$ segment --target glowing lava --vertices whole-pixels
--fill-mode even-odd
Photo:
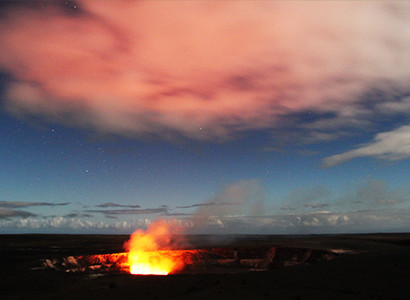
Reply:
[[[165,221],[160,220],[151,224],[146,231],[138,230],[132,234],[130,240],[124,245],[128,250],[128,258],[126,264],[131,274],[138,275],[166,275],[182,268],[184,264],[182,256],[176,255],[177,252],[170,250],[163,250],[169,246],[171,238],[169,226]]]

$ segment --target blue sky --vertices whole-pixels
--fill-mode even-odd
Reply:
[[[235,2],[223,3],[146,2],[41,1],[29,3],[9,2],[0,7],[0,96],[0,233],[40,232],[77,233],[128,233],[161,217],[176,223],[190,233],[311,233],[409,231],[410,187],[409,183],[410,151],[410,80],[409,64],[410,6],[406,3]]]

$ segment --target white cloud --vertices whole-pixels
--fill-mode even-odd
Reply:
[[[323,167],[331,167],[358,157],[373,157],[392,161],[396,160],[405,159],[410,157],[410,125],[406,125],[388,132],[384,132],[377,134],[372,142],[363,145],[353,150],[327,157],[323,161]]]

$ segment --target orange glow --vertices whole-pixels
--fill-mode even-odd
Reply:
[[[138,275],[166,275],[181,269],[184,265],[184,256],[178,255],[179,251],[165,250],[169,245],[170,241],[170,234],[169,225],[164,221],[160,220],[151,224],[146,231],[140,230],[136,230],[131,236],[130,240],[124,245],[129,251],[127,261],[124,268],[128,269],[131,274]]]

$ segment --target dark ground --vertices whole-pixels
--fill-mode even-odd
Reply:
[[[326,250],[335,249],[351,249],[357,254],[345,254],[334,260],[290,267],[279,267],[265,271],[255,272],[187,274],[164,276],[134,276],[126,274],[108,274],[96,277],[81,273],[68,273],[51,270],[31,270],[41,265],[41,259],[70,256],[122,252],[122,244],[129,236],[81,235],[0,235],[0,299],[7,299],[208,299],[399,299],[410,299],[410,233],[402,234],[323,235],[305,236],[237,236],[235,240],[230,237],[229,247],[248,247],[263,246],[294,247]],[[216,239],[205,236],[190,236],[191,243],[200,247],[225,245],[228,237],[221,236]],[[211,239],[214,245],[208,244]]]

